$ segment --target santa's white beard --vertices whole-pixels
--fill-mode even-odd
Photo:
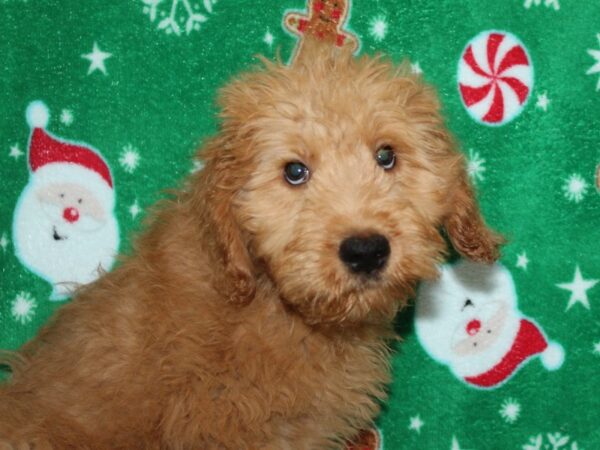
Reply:
[[[118,226],[113,214],[109,214],[100,226],[90,227],[70,224],[61,218],[50,218],[55,215],[44,212],[43,206],[28,185],[21,195],[15,214],[13,234],[16,254],[23,264],[33,272],[50,282],[54,288],[51,298],[58,299],[68,297],[73,289],[80,285],[89,283],[99,277],[100,273],[110,269],[117,253],[119,241]],[[55,234],[60,238],[55,240]]]

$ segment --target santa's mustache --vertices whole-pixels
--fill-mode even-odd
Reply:
[[[93,232],[104,226],[105,220],[98,220],[80,211],[75,207],[69,207],[65,208],[58,205],[45,202],[40,202],[41,209],[45,216],[50,220],[54,227],[53,232],[60,237],[66,237],[73,232]]]

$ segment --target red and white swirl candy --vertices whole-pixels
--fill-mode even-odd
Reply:
[[[486,31],[473,38],[468,44],[460,60],[458,70],[458,83],[462,100],[467,110],[472,117],[479,122],[490,125],[503,125],[516,117],[522,110],[533,88],[533,68],[527,50],[517,37],[510,33],[501,31]]]

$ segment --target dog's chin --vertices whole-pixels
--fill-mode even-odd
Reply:
[[[308,325],[339,326],[341,327],[388,323],[392,321],[402,303],[401,301],[404,297],[401,289],[386,286],[380,281],[369,279],[357,286],[342,290],[336,289],[319,291],[311,289],[307,289],[303,291],[281,292],[281,298],[289,307],[302,317]]]

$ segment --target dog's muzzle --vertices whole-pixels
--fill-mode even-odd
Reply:
[[[352,273],[368,275],[373,276],[383,269],[387,262],[390,254],[390,246],[386,237],[378,234],[367,236],[352,236],[343,240],[339,248],[339,257]]]

